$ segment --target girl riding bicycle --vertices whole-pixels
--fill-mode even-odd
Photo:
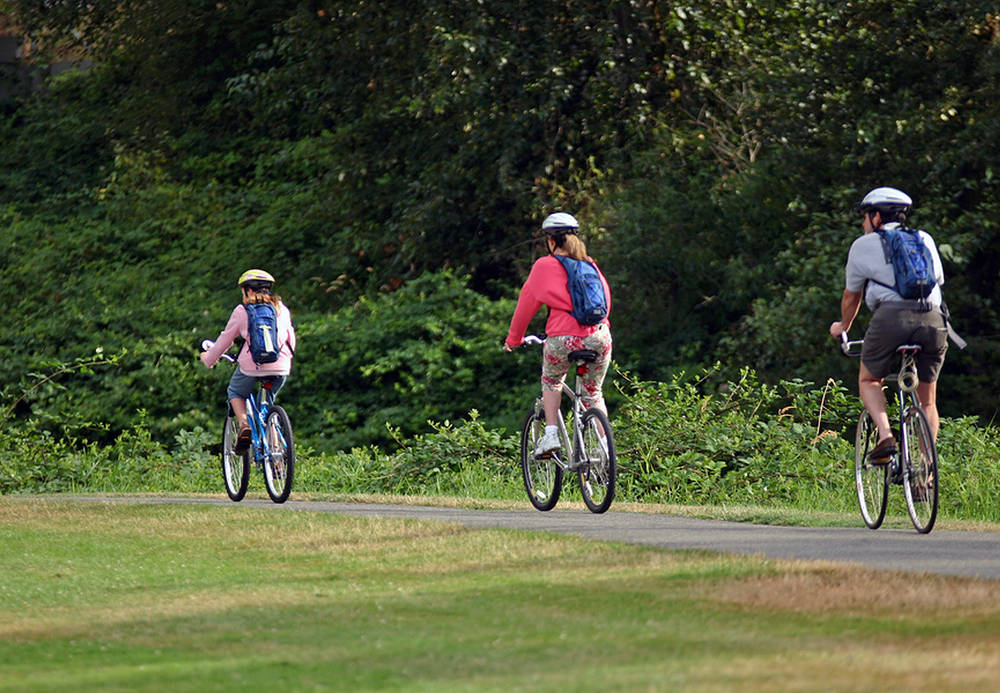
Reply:
[[[272,391],[274,395],[280,390],[291,371],[291,364],[296,344],[296,336],[290,312],[278,295],[272,293],[274,277],[261,269],[250,269],[242,274],[238,281],[242,297],[241,303],[234,308],[226,325],[211,348],[201,353],[200,358],[207,368],[212,368],[234,342],[237,336],[242,337],[244,342],[237,359],[238,366],[234,371],[227,390],[227,395],[234,414],[239,422],[239,430],[235,451],[240,454],[250,446],[250,429],[247,419],[246,398],[255,388],[259,378],[270,377],[273,381]],[[256,303],[270,303],[277,313],[278,344],[281,345],[277,360],[271,363],[255,363],[250,351],[249,336],[249,321],[246,305]]]
[[[612,338],[607,317],[595,325],[583,325],[573,317],[567,272],[554,255],[566,256],[593,263],[586,252],[586,246],[577,234],[579,224],[571,214],[559,212],[549,215],[542,223],[548,254],[535,262],[521,291],[504,346],[507,352],[521,345],[528,325],[542,305],[548,306],[549,313],[546,325],[547,338],[544,345],[541,382],[546,428],[534,451],[538,456],[561,448],[558,432],[558,421],[561,398],[561,387],[569,368],[568,353],[580,349],[592,349],[598,353],[598,360],[587,365],[582,376],[585,390],[583,398],[587,408],[595,407],[607,414],[602,389],[612,352]],[[611,293],[605,277],[598,269],[603,286],[609,315],[611,304]]]

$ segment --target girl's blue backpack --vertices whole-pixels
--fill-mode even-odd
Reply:
[[[258,365],[276,362],[279,356],[281,346],[278,342],[277,312],[272,304],[265,302],[261,303],[244,304],[248,317],[249,351],[254,362]]]

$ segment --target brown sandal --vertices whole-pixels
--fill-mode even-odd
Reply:
[[[891,436],[879,442],[868,454],[870,461],[874,464],[884,464],[888,463],[890,457],[897,453],[897,446],[895,438]]]

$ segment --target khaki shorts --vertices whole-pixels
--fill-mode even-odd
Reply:
[[[861,358],[862,362],[876,378],[885,378],[893,367],[897,348],[904,344],[919,344],[922,348],[916,358],[919,381],[928,383],[936,381],[944,361],[947,348],[947,329],[944,317],[938,309],[925,310],[903,307],[891,304],[882,304],[876,311],[865,334]]]

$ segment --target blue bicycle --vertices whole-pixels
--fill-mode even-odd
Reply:
[[[292,430],[289,417],[281,406],[274,404],[273,378],[261,377],[258,394],[251,393],[247,399],[247,412],[251,435],[251,445],[244,453],[236,453],[235,446],[238,434],[238,422],[229,403],[223,428],[221,457],[223,477],[228,497],[235,502],[241,501],[247,492],[252,456],[263,475],[268,495],[274,503],[284,503],[290,495],[294,476],[295,456]],[[211,348],[213,342],[205,339],[202,343],[203,351]],[[226,353],[222,357],[235,363],[235,359]]]

